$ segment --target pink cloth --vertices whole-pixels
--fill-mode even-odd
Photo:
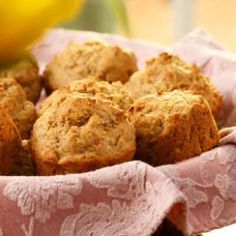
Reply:
[[[42,177],[1,177],[0,184],[0,235],[25,235],[29,236],[36,235],[85,236],[89,235],[108,236],[114,235],[125,236],[151,235],[166,217],[187,235],[210,230],[214,228],[225,226],[236,222],[236,129],[231,128],[226,130],[222,134],[226,135],[221,141],[220,146],[199,156],[174,165],[168,165],[155,168],[141,162],[133,161],[87,173],[62,176]],[[225,97],[221,120],[219,121],[221,125],[236,125],[236,57],[217,44],[208,34],[201,30],[196,30],[168,50],[179,54],[185,58],[198,64],[209,76]],[[102,38],[110,42],[131,48],[137,53],[140,66],[147,59],[167,49],[156,45],[138,41],[131,41],[115,36],[59,30],[54,30],[49,33],[42,43],[35,48],[34,52],[40,63],[42,69],[57,51],[62,49],[70,40],[79,42],[93,38]]]

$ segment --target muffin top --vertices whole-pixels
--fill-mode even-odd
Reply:
[[[136,59],[133,53],[129,51],[123,49],[117,46],[110,45],[106,43],[98,41],[90,41],[81,45],[73,43],[69,44],[62,52],[55,56],[51,63],[48,64],[45,70],[44,76],[45,78],[45,86],[49,92],[53,91],[59,88],[63,85],[67,84],[74,80],[78,80],[86,78],[89,76],[95,76],[99,80],[104,80],[110,82],[120,81],[123,83],[127,81],[131,75],[137,70]]]
[[[39,174],[48,175],[58,173],[68,173],[89,171],[100,167],[122,162],[128,160],[132,159],[135,151],[135,132],[133,126],[127,121],[127,117],[123,111],[112,105],[109,101],[100,99],[87,94],[71,93],[64,96],[60,96],[57,102],[52,103],[51,107],[46,110],[39,118],[36,122],[32,131],[31,146],[32,153],[37,165],[37,170]]]
[[[12,78],[1,78],[0,81],[0,107],[4,108],[8,113],[19,130],[20,133],[23,138],[28,138],[30,134],[30,131],[37,116],[36,113],[34,106],[31,102],[26,100],[26,95],[24,91],[20,85]]]
[[[133,102],[133,99],[132,99],[130,94],[123,84],[119,82],[115,82],[111,84],[105,81],[99,81],[94,77],[88,77],[90,78],[86,79],[75,81],[66,86],[61,87],[59,90],[53,92],[43,103],[39,112],[40,115],[47,109],[51,106],[54,101],[55,103],[57,99],[67,93],[73,93],[88,94],[104,100],[107,100],[112,102],[114,106],[116,106],[121,109],[126,111],[130,106]]]
[[[213,85],[209,79],[205,76],[197,66],[193,64],[189,64],[184,61],[177,56],[166,54],[168,53],[161,53],[158,58],[154,58],[148,61],[145,68],[137,72],[131,77],[129,82],[126,85],[131,94],[136,98],[150,94],[155,94],[159,95],[165,92],[169,92],[177,89],[180,90],[190,90],[193,94],[202,95],[206,99],[209,104],[213,114],[216,117],[220,110],[222,105],[222,97],[217,89]]]
[[[153,165],[157,165],[173,163],[201,154],[203,152],[208,150],[216,145],[219,141],[219,136],[217,127],[209,106],[205,99],[199,95],[194,95],[189,92],[178,91],[174,91],[165,93],[159,96],[153,95],[147,95],[136,100],[129,110],[129,118],[136,130],[137,153],[134,158],[143,160]]]
[[[148,95],[140,98],[136,100],[129,110],[129,118],[135,125],[135,127],[146,132],[155,139],[157,133],[158,134],[168,132],[174,122],[173,118],[180,114],[184,117],[186,117],[189,115],[189,111],[196,105],[201,105],[209,107],[203,97],[199,96],[195,96],[188,92],[184,92],[176,90],[172,92],[167,92],[160,96],[152,95]],[[177,123],[173,125],[177,125]]]
[[[29,53],[28,53],[14,62],[14,63],[0,67],[0,79],[2,78],[9,77],[14,78],[21,86],[25,92],[26,94],[27,100],[31,101],[35,104],[37,102],[40,95],[41,89],[41,79],[39,75],[39,71],[37,63],[33,56]]]

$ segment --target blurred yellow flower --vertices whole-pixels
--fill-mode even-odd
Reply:
[[[21,52],[24,48],[33,42],[39,37],[41,36],[45,29],[52,26],[60,21],[71,17],[76,14],[80,10],[84,0],[10,0],[9,2],[5,0],[0,0],[0,22],[1,26],[0,47],[0,60],[12,57],[17,54]]]

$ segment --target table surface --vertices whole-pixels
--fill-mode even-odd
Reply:
[[[236,224],[235,224],[228,226],[221,229],[214,230],[210,232],[203,234],[205,236],[231,236],[236,235]]]

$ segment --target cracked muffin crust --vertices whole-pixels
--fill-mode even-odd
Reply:
[[[137,69],[136,59],[133,53],[120,48],[120,47],[107,44],[103,42],[95,41],[89,41],[81,45],[73,43],[69,44],[62,52],[55,56],[53,60],[47,66],[44,73],[44,80],[45,86],[48,92],[51,92],[59,88],[64,85],[68,84],[73,81],[83,79],[89,76],[93,76],[100,80],[104,80],[110,82],[120,81],[123,83],[127,82],[129,78]]]
[[[36,111],[34,106],[32,102],[26,100],[26,96],[24,91],[20,85],[12,78],[1,78],[0,81],[0,107],[2,107],[9,115],[12,119],[19,131],[22,138],[29,138],[30,134],[30,132],[37,117]]]
[[[58,90],[53,92],[42,104],[39,113],[39,115],[43,114],[43,112],[51,106],[54,101],[55,103],[59,96],[61,96],[65,93],[79,93],[88,94],[92,96],[94,96],[101,99],[107,100],[112,102],[114,106],[118,106],[118,108],[119,108],[126,111],[132,105],[133,101],[130,94],[123,84],[119,82],[115,82],[111,84],[105,81],[99,81],[95,79],[97,78],[91,77],[90,78],[81,80],[75,81],[66,86],[63,87]]]
[[[156,58],[147,61],[145,68],[133,74],[133,75],[127,83],[126,86],[133,96],[135,98],[136,98],[150,94],[157,94],[159,95],[165,92],[170,92],[177,89],[180,90],[190,90],[193,94],[202,95],[206,99],[209,104],[215,118],[218,114],[222,106],[223,100],[221,95],[211,82],[201,71],[197,66],[193,64],[189,64],[184,61],[177,56],[166,54],[168,53],[162,53]]]
[[[136,148],[135,141],[135,131],[133,125],[128,122],[127,117],[123,111],[112,105],[111,102],[97,98],[87,94],[72,93],[68,93],[58,97],[57,101],[52,104],[38,119],[34,125],[30,142],[30,146],[33,158],[36,164],[36,170],[38,175],[47,175],[73,173],[77,173],[84,172],[130,160],[132,159]]]
[[[10,173],[12,168],[14,164],[17,159],[18,152],[19,152],[21,147],[21,143],[20,136],[18,130],[10,117],[7,113],[3,108],[0,108],[0,175],[5,175]]]
[[[161,96],[149,95],[136,100],[129,110],[129,117],[136,130],[136,136],[137,150],[135,155],[135,159],[143,160],[155,166],[165,164],[174,163],[200,154],[214,147],[219,141],[219,133],[214,119],[208,104],[202,96],[180,91],[172,91],[174,92],[165,93]]]
[[[21,86],[25,92],[26,94],[27,100],[32,101],[34,104],[38,101],[40,94],[42,86],[41,83],[41,78],[39,75],[39,71],[37,63],[33,56],[34,55],[28,54],[26,55],[25,55],[14,63],[9,66],[5,66],[0,68],[0,78],[11,77],[15,79]]]

